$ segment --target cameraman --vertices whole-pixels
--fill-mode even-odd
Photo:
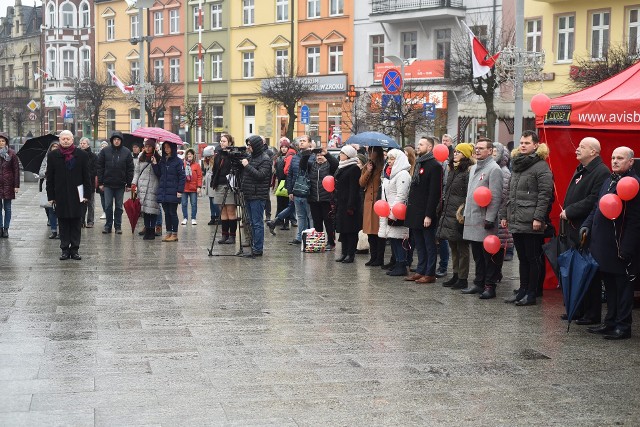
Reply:
[[[251,253],[244,256],[251,257],[262,256],[263,252],[264,234],[264,225],[263,220],[266,201],[270,197],[269,193],[272,169],[272,162],[266,152],[267,148],[262,137],[258,135],[251,135],[246,141],[248,149],[247,150],[251,155],[250,159],[243,158],[241,162],[244,168],[242,175],[241,189],[245,199],[246,209],[249,217],[252,233],[252,244]]]

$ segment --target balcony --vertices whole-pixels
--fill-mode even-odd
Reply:
[[[444,17],[464,17],[466,8],[462,0],[372,0],[372,11],[370,15],[371,20],[377,22],[404,22],[418,19],[423,20],[436,19],[440,19]]]

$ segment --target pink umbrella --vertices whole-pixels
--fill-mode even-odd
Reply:
[[[173,133],[161,128],[155,127],[141,127],[132,132],[131,135],[146,138],[152,138],[156,140],[161,143],[166,142],[164,141],[173,143],[177,145],[184,145],[184,143],[179,136]]]

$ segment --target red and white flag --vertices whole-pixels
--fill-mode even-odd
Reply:
[[[113,84],[117,86],[124,94],[130,94],[134,91],[134,87],[131,85],[124,85],[124,84],[115,74],[112,70],[108,70],[108,71],[111,76]]]
[[[469,34],[471,44],[472,52],[471,56],[473,69],[473,78],[479,78],[489,73],[491,69],[495,64],[501,52],[499,52],[491,57],[485,47],[466,24],[467,23],[462,22]]]
[[[63,101],[61,101],[60,112],[60,116],[63,120],[65,118],[67,109],[66,103]]]
[[[34,73],[34,81],[38,81],[42,76],[45,80],[49,78],[49,74],[45,71],[40,68],[38,68],[38,71],[40,72]]]

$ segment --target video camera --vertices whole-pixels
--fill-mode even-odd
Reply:
[[[247,152],[247,146],[240,146],[236,147],[234,146],[224,150],[228,155],[232,162],[235,161],[239,162],[243,159],[248,159],[252,156]]]

